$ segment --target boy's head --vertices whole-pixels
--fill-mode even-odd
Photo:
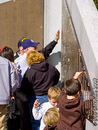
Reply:
[[[70,96],[74,96],[75,95],[79,92],[80,94],[81,90],[81,85],[78,79],[70,78],[72,79],[70,79],[65,82],[65,86],[66,94]]]
[[[57,107],[57,102],[60,95],[60,89],[58,87],[54,86],[52,87],[50,87],[48,91],[48,99],[51,105],[55,107]]]
[[[53,108],[48,109],[45,114],[43,118],[45,125],[52,126],[56,124],[59,118],[59,113],[57,109],[58,108],[53,107]]]

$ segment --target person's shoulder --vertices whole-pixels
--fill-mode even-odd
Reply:
[[[47,65],[50,71],[53,70],[51,71],[58,72],[59,73],[58,69],[52,64],[51,63],[47,63]]]
[[[49,102],[46,102],[42,103],[42,106],[46,106],[50,104]]]
[[[11,62],[7,59],[3,57],[0,56],[0,63],[5,64],[11,64]]]
[[[43,108],[45,110],[48,108],[50,108],[50,103],[49,102],[45,102],[41,104],[40,108]]]
[[[43,105],[43,106],[46,112],[48,109],[54,107],[49,103],[51,102],[45,102]]]
[[[49,100],[48,102],[44,102],[44,105],[49,105],[50,104]]]
[[[42,113],[46,111],[47,105],[47,103],[45,102],[43,103],[39,106],[39,109]]]
[[[19,57],[20,53],[19,49],[15,54],[14,52],[14,59],[17,59]]]
[[[8,62],[8,59],[5,58],[0,56],[0,63],[1,61],[4,62]]]
[[[21,56],[18,57],[14,60],[15,64],[19,64],[18,63],[21,58]]]
[[[25,60],[26,62],[26,58],[27,54],[25,52],[24,55],[20,55],[19,58],[20,56],[19,60],[21,61]]]
[[[16,65],[24,61],[26,61],[26,55],[24,54],[25,55],[21,55],[14,60],[16,61],[14,61]]]
[[[2,67],[8,66],[8,69],[13,70],[14,70],[14,67],[11,62],[7,59],[3,57],[0,57],[0,65],[2,65]]]

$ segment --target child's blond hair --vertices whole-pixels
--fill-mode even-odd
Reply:
[[[52,126],[56,124],[59,118],[59,113],[57,109],[58,108],[53,107],[53,108],[48,109],[45,114],[43,118],[43,120],[45,124],[45,125]]]
[[[48,98],[51,99],[55,99],[53,100],[57,101],[60,95],[60,89],[56,86],[52,86],[54,87],[50,87],[48,91]]]
[[[36,63],[41,62],[45,60],[45,58],[42,53],[40,53],[36,51],[31,51],[29,52],[28,53],[26,59],[29,66],[30,66],[34,63]]]

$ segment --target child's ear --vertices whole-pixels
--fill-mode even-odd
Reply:
[[[80,96],[80,91],[79,92],[78,90],[77,95]]]
[[[66,94],[66,90],[64,86],[64,91]]]

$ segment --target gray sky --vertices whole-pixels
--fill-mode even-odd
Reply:
[[[0,4],[6,2],[10,1],[12,0],[0,0]]]

